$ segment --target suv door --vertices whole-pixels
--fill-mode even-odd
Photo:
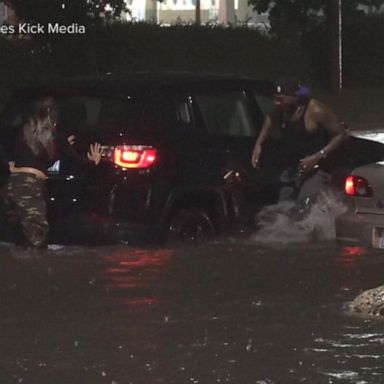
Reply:
[[[253,169],[251,162],[251,155],[255,141],[264,119],[264,114],[252,92],[245,87],[235,86],[212,90],[195,90],[193,96],[196,113],[204,130],[204,154],[202,160],[202,167],[216,173],[206,172],[207,181],[213,181],[226,187],[230,192],[234,207],[233,215],[240,221],[248,224],[254,220],[254,214],[261,206],[275,202],[278,196],[278,184],[275,176],[279,174],[279,164],[274,160],[275,156],[266,159],[265,166],[260,169]]]

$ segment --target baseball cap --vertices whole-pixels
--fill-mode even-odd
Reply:
[[[296,80],[286,79],[281,79],[275,82],[275,94],[278,95],[284,95],[302,97],[308,97],[310,94],[310,90],[308,86],[301,84],[301,82]]]

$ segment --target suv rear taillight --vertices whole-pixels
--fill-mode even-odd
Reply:
[[[123,168],[134,168],[139,169],[148,168],[152,166],[156,161],[157,157],[157,151],[152,147],[146,146],[124,145],[116,146],[113,151],[113,160],[114,164]]]
[[[350,175],[346,178],[345,183],[345,193],[349,196],[367,197],[371,197],[373,194],[373,192],[367,180],[362,177]]]

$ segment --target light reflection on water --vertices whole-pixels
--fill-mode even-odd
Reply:
[[[384,340],[383,321],[349,314],[344,305],[361,291],[381,284],[384,253],[361,247],[340,247],[329,237],[315,239],[307,235],[300,243],[288,241],[277,247],[274,242],[259,241],[259,233],[246,238],[228,238],[193,247],[176,248],[168,247],[64,247],[50,250],[41,267],[50,266],[51,272],[45,277],[39,274],[43,289],[36,286],[34,275],[40,266],[16,261],[13,277],[2,274],[0,289],[19,301],[19,295],[28,294],[28,301],[35,301],[34,310],[45,318],[44,325],[58,343],[66,344],[61,338],[71,338],[71,345],[75,345],[79,363],[70,357],[75,352],[69,348],[68,356],[61,353],[60,359],[69,359],[74,366],[101,367],[96,380],[83,382],[122,383],[212,383],[257,384],[324,383],[382,384],[384,380],[384,366],[381,361]],[[36,358],[36,333],[27,331],[22,342],[30,342],[34,348],[11,351],[12,359],[6,360],[9,372],[19,372],[14,362],[28,359],[29,373],[42,361]],[[19,335],[20,329],[30,326],[30,312],[24,324],[16,306],[10,306],[1,320],[9,335]],[[57,302],[39,309],[40,290],[59,298],[70,321],[71,330],[64,337],[59,334],[64,322]],[[57,363],[54,353],[48,349],[43,363],[53,371],[52,377],[57,377]],[[59,311],[54,323],[46,313],[47,309]],[[3,348],[12,342],[10,336],[0,336]],[[3,254],[16,252],[7,246],[1,246]],[[24,371],[18,378],[28,378]],[[99,326],[104,334],[96,333]],[[93,316],[84,316],[87,311]]]
[[[172,249],[131,249],[115,249],[109,254],[103,256],[105,265],[101,272],[101,277],[109,296],[119,297],[120,304],[127,306],[131,306],[144,307],[150,305],[159,305],[162,300],[159,295],[156,295],[157,277],[162,274],[174,252]]]

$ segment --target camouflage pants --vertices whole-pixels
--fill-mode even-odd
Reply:
[[[47,215],[45,195],[46,195],[44,181],[39,179],[33,174],[21,173],[11,174],[6,185],[2,189],[1,194],[4,213],[7,220],[18,227],[21,231],[24,242],[29,246],[40,248],[46,246],[46,240],[49,228],[47,220]]]

